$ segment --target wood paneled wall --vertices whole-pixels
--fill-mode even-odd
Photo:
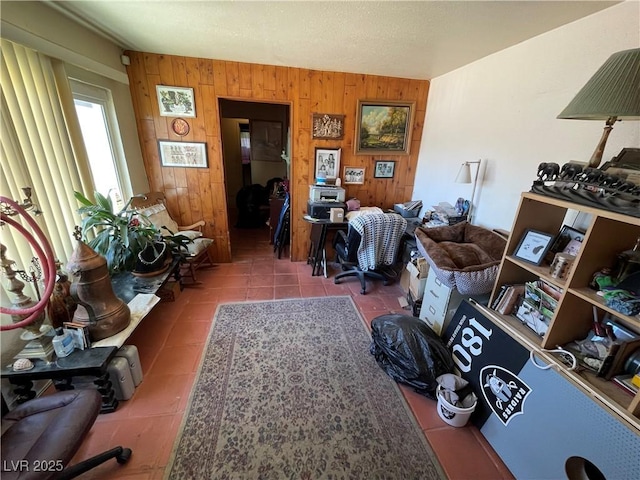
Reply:
[[[289,104],[291,109],[291,223],[291,257],[293,261],[305,260],[308,251],[310,226],[301,218],[306,211],[309,187],[314,180],[314,147],[341,148],[341,175],[344,166],[365,167],[365,185],[346,185],[347,198],[357,197],[363,206],[379,206],[385,209],[409,200],[412,192],[425,115],[429,81],[293,68],[127,51],[131,61],[128,72],[145,166],[152,190],[164,192],[168,200],[168,209],[179,224],[189,224],[200,219],[206,220],[205,234],[215,239],[215,259],[219,262],[231,262],[218,104],[218,98]],[[354,155],[357,99],[415,101],[415,110],[410,155]],[[186,119],[192,128],[185,137],[176,136],[170,128],[173,117],[160,117],[155,85],[190,87],[194,89],[197,118]],[[160,167],[157,140],[163,140],[207,142],[208,169]],[[345,114],[345,136],[341,141],[311,140],[311,113]],[[373,179],[374,160],[393,160],[397,161],[394,179]]]

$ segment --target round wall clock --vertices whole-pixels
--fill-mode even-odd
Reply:
[[[182,136],[186,135],[190,132],[190,127],[186,120],[181,118],[177,118],[172,121],[171,125],[172,129],[177,135]]]

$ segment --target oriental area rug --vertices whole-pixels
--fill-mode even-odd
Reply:
[[[382,371],[369,351],[370,335],[351,298],[346,296],[223,304],[218,307],[185,417],[164,476],[172,480],[233,479],[416,479],[425,480],[446,478],[438,462],[394,381]]]

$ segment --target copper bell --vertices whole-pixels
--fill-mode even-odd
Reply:
[[[109,337],[125,329],[130,324],[130,308],[114,294],[107,266],[106,259],[98,254],[85,243],[78,239],[78,245],[72,254],[66,270],[79,279],[72,286],[72,293],[78,304],[72,321],[88,325],[91,341],[97,341]]]

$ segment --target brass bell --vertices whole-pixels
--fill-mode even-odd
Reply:
[[[78,304],[77,308],[73,317],[73,321],[87,325],[92,341],[97,341],[111,336],[125,329],[130,324],[130,308],[114,294],[107,266],[106,259],[97,253],[86,244],[78,239],[78,245],[72,254],[66,268],[74,276],[79,278],[72,285],[72,293]]]

